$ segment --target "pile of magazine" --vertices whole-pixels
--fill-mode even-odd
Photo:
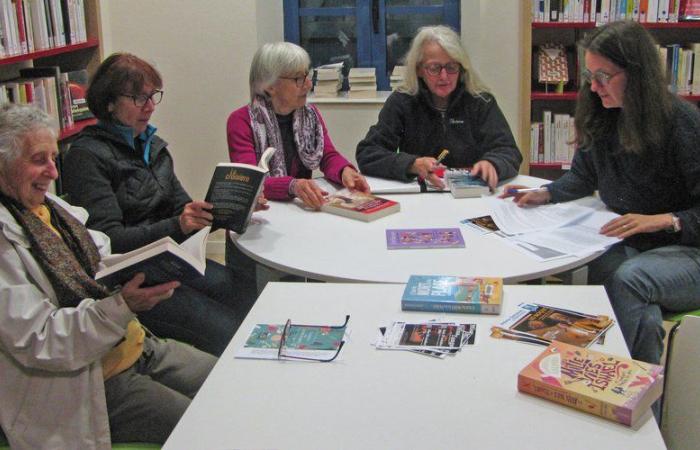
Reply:
[[[397,321],[389,326],[379,328],[380,334],[375,343],[376,348],[382,350],[405,350],[439,358],[444,358],[449,355],[455,355],[466,345],[473,345],[475,341],[476,324],[431,321],[415,323],[410,323],[402,321]]]

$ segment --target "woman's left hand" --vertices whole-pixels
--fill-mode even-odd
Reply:
[[[349,166],[347,166],[342,170],[341,178],[343,186],[352,191],[359,191],[365,193],[370,193],[370,189],[368,184],[365,178],[360,174],[356,170]]]
[[[672,216],[668,213],[653,215],[634,214],[630,213],[616,218],[607,223],[600,228],[600,233],[612,237],[617,237],[623,239],[641,233],[651,233],[667,229],[673,226]]]
[[[470,172],[474,176],[480,176],[488,185],[492,190],[497,186],[498,182],[498,176],[497,172],[495,168],[491,162],[485,160],[481,160],[474,164]]]
[[[254,211],[257,211],[268,210],[270,207],[267,200],[264,195],[265,194],[260,194],[257,198],[257,200]]]

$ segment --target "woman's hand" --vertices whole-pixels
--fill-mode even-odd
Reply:
[[[630,213],[616,218],[607,223],[600,228],[600,233],[610,237],[617,237],[623,239],[639,233],[651,233],[667,229],[673,227],[673,219],[671,213],[652,215],[632,214]]]
[[[481,160],[474,164],[470,172],[470,174],[474,176],[478,176],[484,180],[492,190],[497,186],[498,182],[498,176],[497,172],[495,168],[491,162],[485,160]]]
[[[328,193],[319,188],[317,184],[313,180],[307,179],[294,179],[293,191],[295,196],[301,200],[307,206],[316,210],[320,209],[324,202],[324,198]]]
[[[531,192],[516,194],[511,192],[518,189],[525,189],[529,187],[522,185],[505,185],[503,191],[499,198],[503,198],[514,197],[514,200],[518,206],[522,207],[527,206],[535,206],[545,204],[551,202],[551,195],[548,189]]]
[[[370,193],[370,189],[365,177],[360,174],[353,168],[347,165],[343,170],[341,176],[342,183],[344,187],[352,191],[358,191],[369,194]]]
[[[432,157],[420,157],[415,160],[413,164],[409,168],[409,173],[417,175],[419,178],[423,179],[433,186],[444,190],[445,186],[441,178],[437,176],[433,171],[444,166],[437,164],[437,160]]]
[[[121,291],[122,297],[131,311],[136,313],[150,310],[160,302],[171,297],[175,289],[180,286],[180,282],[173,281],[154,286],[142,288],[140,287],[145,279],[144,273],[137,273],[130,281],[125,283]]]
[[[197,231],[211,224],[213,217],[210,210],[213,208],[213,205],[207,202],[201,201],[194,201],[185,205],[184,209],[179,218],[180,227],[183,234],[187,235],[194,231]]]
[[[264,195],[265,194],[260,194],[257,198],[257,200],[254,211],[257,211],[268,210],[270,207],[267,200]]]

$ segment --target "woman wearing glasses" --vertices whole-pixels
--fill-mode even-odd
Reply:
[[[249,78],[251,103],[234,111],[228,118],[227,131],[230,158],[232,162],[256,164],[266,147],[273,147],[277,149],[270,162],[270,177],[265,180],[264,191],[265,197],[271,200],[285,200],[297,197],[309,207],[319,209],[324,201],[324,193],[311,178],[312,170],[321,170],[326,178],[347,188],[366,192],[370,191],[366,181],[357,171],[335,148],[317,108],[305,102],[313,84],[309,75],[310,58],[306,51],[297,45],[287,42],[264,44],[255,54],[251,65]]]
[[[365,138],[357,145],[356,158],[363,174],[407,181],[417,176],[438,187],[444,187],[442,180],[433,173],[437,165],[436,158],[444,148],[450,151],[443,163],[450,167],[472,167],[472,174],[480,177],[494,188],[499,180],[517,175],[522,158],[508,125],[493,96],[489,94],[472,68],[467,54],[456,32],[445,26],[422,27],[416,35],[406,56],[406,69],[403,84],[387,100],[379,115],[377,124],[371,127]]]
[[[580,45],[585,53],[585,68],[578,97],[575,121],[578,148],[570,171],[541,191],[515,195],[515,201],[522,206],[572,200],[593,194],[597,190],[602,201],[612,210],[622,215],[601,227],[600,233],[623,239],[589,265],[589,284],[604,284],[633,358],[653,363],[659,363],[663,347],[662,311],[681,311],[700,308],[700,151],[700,115],[694,107],[669,92],[653,39],[643,27],[633,22],[617,22],[592,30]]]
[[[163,96],[161,76],[155,68],[145,61],[131,54],[118,53],[110,56],[102,63],[92,78],[87,94],[88,107],[98,119],[98,123],[83,130],[64,157],[62,179],[71,203],[84,207],[91,214],[86,226],[108,234],[114,252],[121,253],[130,251],[167,236],[179,242],[211,223],[210,205],[202,201],[193,201],[181,185],[174,172],[173,161],[166,142],[156,135],[156,129],[148,122]],[[139,320],[158,336],[182,340],[215,355],[221,354],[254,302],[256,292],[243,290],[230,269],[208,259],[204,276],[180,286],[169,301],[161,303],[151,310],[139,314]]]

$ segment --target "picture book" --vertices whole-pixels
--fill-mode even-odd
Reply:
[[[549,400],[629,426],[635,424],[661,394],[663,389],[664,371],[663,367],[555,341],[519,373],[517,385],[519,391]]]
[[[95,279],[111,289],[115,289],[132,279],[135,274],[141,272],[145,274],[144,287],[172,281],[185,281],[204,275],[206,264],[206,243],[211,227],[205,227],[180,244],[169,237],[165,237],[127,253],[111,255],[103,258],[101,262],[105,267],[96,273]]]
[[[461,231],[457,228],[422,228],[418,229],[387,229],[386,234],[387,248],[391,250],[396,249],[417,249],[440,248],[465,248],[465,243]]]
[[[223,228],[240,234],[244,233],[257,204],[257,199],[263,188],[264,180],[268,172],[268,163],[274,152],[275,148],[269,147],[261,156],[258,166],[241,163],[217,163],[204,201],[213,204],[212,213],[214,217],[212,224],[212,230]]]
[[[503,278],[486,277],[431,276],[426,275],[411,275],[407,283],[401,301],[402,311],[425,311],[488,314],[499,314],[501,310],[503,291]]]
[[[492,327],[491,337],[503,338],[544,345],[548,345],[553,341],[559,341],[584,348],[601,339],[606,331],[613,325],[614,321],[605,315],[592,315],[550,306],[535,304],[520,304],[517,312],[497,326]]]
[[[366,222],[372,221],[400,211],[400,203],[385,198],[346,189],[342,189],[328,196],[325,203],[321,208],[322,211]]]
[[[500,231],[498,226],[490,215],[485,215],[487,216],[483,216],[461,220],[460,222],[470,229],[482,234],[490,233]]]

